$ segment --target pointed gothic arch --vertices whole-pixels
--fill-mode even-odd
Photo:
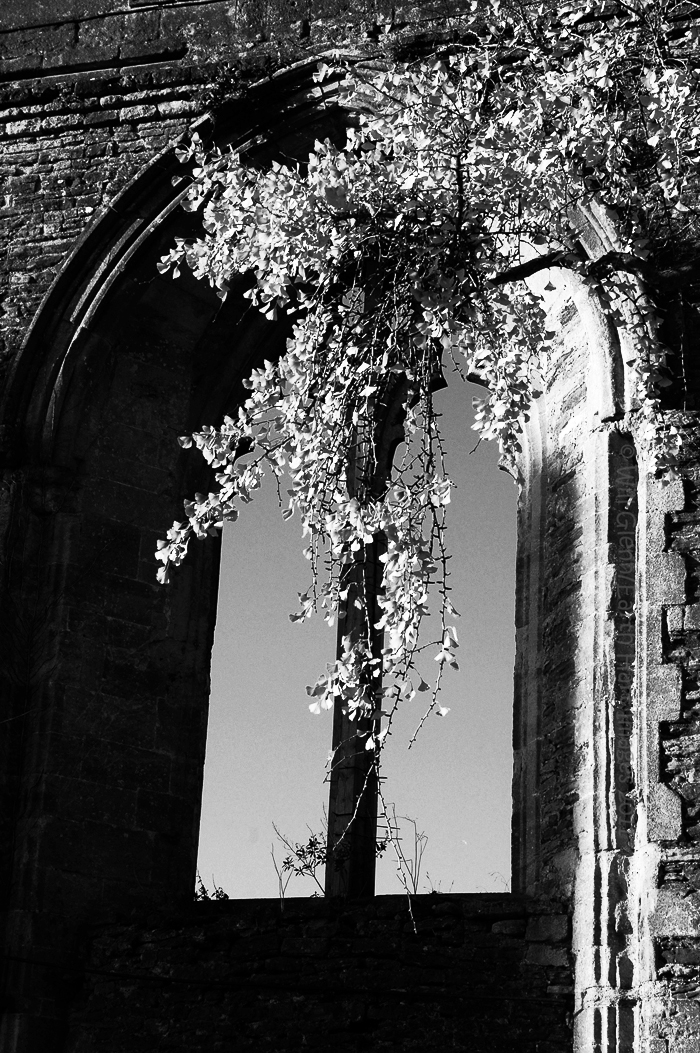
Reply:
[[[6,458],[13,468],[3,601],[17,616],[10,648],[20,649],[8,689],[11,698],[4,784],[9,820],[5,825],[3,894],[8,921],[9,1027],[30,1043],[43,1041],[63,1012],[61,989],[25,959],[28,946],[42,962],[64,962],[82,921],[98,913],[189,900],[194,883],[219,556],[217,543],[195,547],[188,565],[167,590],[155,584],[153,555],[157,538],[180,512],[184,494],[211,486],[207,468],[178,449],[177,437],[234,409],[246,395],[241,383],[254,367],[284,351],[286,323],[269,323],[241,299],[244,279],[223,304],[211,289],[185,275],[176,283],[157,274],[156,263],[188,221],[178,206],[184,191],[172,181],[183,172],[173,143],[141,171],[94,219],[62,267],[33,321],[3,394],[3,434]],[[283,72],[194,126],[213,144],[245,148],[254,162],[305,155],[317,138],[337,137],[346,123],[332,86],[320,91],[313,82],[316,61]],[[44,1012],[35,1018],[35,993],[43,983]]]

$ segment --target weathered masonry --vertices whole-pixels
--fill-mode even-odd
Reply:
[[[415,932],[398,898],[277,903],[192,903],[218,566],[216,545],[199,545],[167,590],[154,584],[156,538],[178,513],[183,494],[208,487],[203,468],[180,452],[174,438],[235,407],[250,368],[284,347],[285,328],[244,310],[240,294],[221,302],[193,279],[160,278],[155,262],[190,222],[181,208],[175,145],[194,125],[207,141],[243,148],[254,163],[305,155],[315,138],[340,137],[347,120],[333,83],[322,89],[311,79],[320,53],[344,40],[354,58],[430,49],[462,32],[459,17],[424,4],[402,23],[357,4],[301,15],[292,3],[260,7],[219,0],[17,0],[0,12],[0,274],[1,286],[0,521],[0,889],[4,942],[1,1053],[131,1053],[140,1050],[416,1049],[543,1053],[691,1053],[700,1042],[700,458],[694,441],[700,380],[688,346],[677,356],[685,378],[686,457],[681,479],[665,486],[655,480],[619,422],[629,405],[635,348],[573,279],[553,273],[547,295],[560,346],[515,470],[520,484],[512,894],[417,897]],[[581,217],[582,237],[593,258],[615,246],[615,231],[593,211]],[[685,332],[699,332],[696,308],[686,305]]]

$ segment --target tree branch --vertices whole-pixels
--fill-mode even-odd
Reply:
[[[523,280],[540,271],[555,266],[560,266],[571,254],[563,251],[554,251],[508,269],[489,279],[490,284],[497,286],[516,281]]]
[[[682,287],[700,280],[700,258],[693,259],[673,268],[658,270],[645,261],[631,254],[612,251],[589,263],[588,273],[595,277],[601,277],[606,273],[617,270],[636,275],[650,285],[661,289],[666,288]],[[498,286],[525,279],[547,268],[566,265],[572,259],[571,252],[554,251],[508,269],[489,279],[491,285]]]

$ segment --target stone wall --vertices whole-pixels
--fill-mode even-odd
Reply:
[[[564,1053],[571,1048],[572,984],[569,957],[569,917],[507,895],[431,895],[412,898],[415,931],[404,896],[384,896],[350,906],[327,900],[199,902],[175,915],[156,915],[142,924],[104,924],[93,929],[81,995],[73,1010],[66,1053],[149,1053],[152,1049],[212,1053],[218,1051],[365,1050],[463,1051],[467,1053]]]
[[[158,275],[155,262],[192,221],[178,208],[176,141],[195,126],[208,142],[239,147],[255,163],[306,155],[316,138],[341,137],[349,117],[339,101],[337,80],[315,84],[315,64],[332,46],[365,63],[430,52],[446,42],[471,40],[472,23],[449,3],[385,10],[362,0],[305,6],[208,0],[22,0],[0,11],[0,741],[0,890],[5,938],[2,1053],[128,1052],[142,1048],[209,1050],[233,1031],[257,1048],[359,1047],[564,1051],[595,1053],[689,1053],[697,1048],[700,936],[697,772],[700,616],[696,374],[685,342],[668,402],[685,428],[681,478],[665,487],[652,476],[624,423],[634,405],[636,348],[606,319],[593,295],[560,271],[540,277],[558,342],[516,464],[508,466],[520,484],[514,808],[514,888],[533,897],[418,897],[415,936],[402,904],[387,898],[352,908],[328,902],[197,905],[142,921],[146,912],[186,901],[193,887],[218,569],[216,545],[199,545],[167,591],[154,585],[153,549],[188,492],[209,487],[207,472],[180,453],[174,438],[236,407],[249,369],[284,348],[286,329],[245,312],[237,282],[225,304],[187,275],[174,283]],[[593,208],[581,218],[581,240],[593,259],[615,248],[615,232]],[[563,1022],[574,989],[573,1039]]]

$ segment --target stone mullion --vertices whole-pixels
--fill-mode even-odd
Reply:
[[[326,895],[356,898],[374,895],[376,860],[378,785],[374,751],[366,748],[370,736],[380,730],[377,718],[357,715],[353,718],[340,699],[336,699],[333,717],[333,755],[330,778],[328,828],[328,858],[325,883]],[[373,655],[381,659],[382,633],[373,628],[379,617],[376,597],[383,568],[378,559],[378,542],[363,547],[362,558],[350,566],[346,578],[348,593],[338,631],[338,658],[344,651],[343,638],[362,639],[369,633]],[[367,688],[375,698],[380,699],[381,675],[374,677],[369,672]],[[358,608],[354,602],[360,596],[370,609]]]
[[[328,855],[325,884],[327,896],[373,896],[375,883],[379,776],[374,750],[366,748],[369,738],[380,731],[381,718],[350,714],[337,697],[334,707],[328,824]],[[368,694],[377,710],[381,708],[383,631],[375,629],[382,615],[377,598],[382,589],[383,567],[380,557],[386,549],[386,540],[380,532],[371,544],[363,545],[345,570],[345,584],[348,590],[339,619],[336,658],[341,659],[345,651],[345,638],[367,644],[376,664],[364,674]],[[409,381],[405,377],[388,385],[378,399],[369,422],[359,430],[358,441],[349,463],[349,489],[352,496],[383,495],[391,475],[394,453],[398,444],[404,440],[405,403],[410,397]],[[434,377],[434,390],[442,386],[441,377]]]

